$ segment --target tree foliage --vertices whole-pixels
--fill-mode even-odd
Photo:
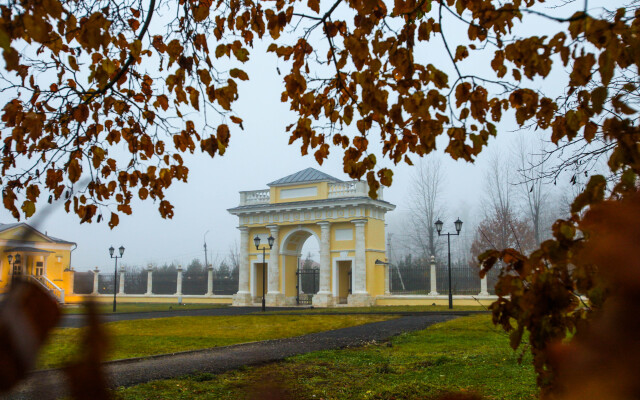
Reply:
[[[291,143],[300,142],[303,155],[312,152],[320,164],[332,148],[343,154],[344,170],[351,178],[367,178],[373,198],[380,184],[391,185],[393,174],[377,157],[411,165],[411,155],[423,156],[433,151],[440,135],[448,140],[445,151],[454,159],[473,161],[498,131],[497,123],[513,117],[518,125],[544,130],[553,144],[601,142],[615,180],[609,193],[606,177],[594,175],[572,205],[572,217],[554,223],[554,237],[528,256],[513,249],[494,249],[480,256],[485,273],[499,258],[507,265],[497,289],[501,297],[493,308],[495,321],[512,332],[512,345],[517,348],[527,330],[541,387],[552,391],[557,385],[549,351],[551,342],[563,340],[569,332],[582,333],[593,312],[602,308],[614,286],[600,272],[596,259],[580,258],[602,226],[590,226],[582,216],[607,198],[629,199],[632,209],[637,210],[636,186],[640,165],[640,147],[635,104],[640,53],[640,11],[634,5],[603,13],[585,6],[565,15],[563,6],[548,14],[543,1],[439,0],[335,0],[331,2],[283,0],[267,3],[250,0],[180,0],[120,1],[16,0],[0,6],[0,38],[5,68],[0,85],[5,101],[1,112],[3,205],[17,218],[34,214],[39,196],[62,201],[84,222],[101,219],[104,211],[111,227],[118,224],[120,214],[130,214],[132,198],[157,200],[161,216],[170,218],[174,211],[164,192],[175,180],[186,181],[189,173],[181,154],[199,149],[212,156],[225,154],[232,130],[242,127],[242,119],[231,110],[238,97],[238,82],[250,78],[240,67],[248,61],[255,39],[270,40],[268,51],[283,61],[285,70],[281,99],[298,115],[288,128]],[[567,82],[559,97],[541,91],[537,82],[557,71]],[[545,35],[518,33],[544,21]],[[464,26],[465,40],[454,43],[449,32]]]

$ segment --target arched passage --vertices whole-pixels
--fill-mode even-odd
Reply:
[[[295,305],[311,304],[312,295],[316,294],[319,289],[319,264],[305,268],[304,261],[307,255],[304,251],[305,248],[311,247],[315,249],[319,249],[320,239],[317,234],[313,229],[304,227],[298,227],[290,231],[282,241],[283,279],[282,285],[285,289],[285,304]]]
[[[296,304],[296,272],[304,243],[312,238],[319,244],[319,280],[318,291],[313,297],[313,305],[320,307],[332,306],[347,296],[348,304],[356,306],[374,304],[375,296],[387,293],[386,267],[375,260],[386,260],[384,215],[396,207],[382,200],[382,190],[379,191],[377,201],[368,197],[368,185],[364,182],[344,182],[310,168],[270,183],[268,190],[240,192],[240,206],[230,209],[231,213],[239,217],[241,235],[239,289],[234,298],[234,305],[251,305],[263,296],[256,288],[263,279],[267,288],[265,298],[267,305],[275,306]],[[265,249],[266,273],[262,274],[262,252],[270,236],[274,237],[273,246]],[[253,244],[256,237],[260,239],[260,248],[256,249]],[[346,291],[347,286],[352,288],[351,292]]]

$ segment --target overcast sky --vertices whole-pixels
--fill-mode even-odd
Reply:
[[[205,234],[208,247],[214,259],[219,261],[228,254],[230,246],[239,241],[238,220],[226,211],[239,204],[239,191],[265,189],[267,183],[306,168],[312,167],[342,180],[350,180],[343,172],[341,151],[333,148],[328,160],[320,167],[312,156],[300,156],[300,144],[288,145],[289,136],[284,127],[296,119],[285,104],[280,102],[282,76],[277,75],[276,68],[287,70],[272,54],[264,55],[265,44],[257,43],[250,62],[244,66],[251,79],[239,85],[240,100],[235,103],[234,109],[244,120],[244,131],[233,128],[230,145],[224,156],[213,159],[197,150],[194,155],[185,156],[186,165],[190,168],[188,184],[176,182],[166,194],[174,206],[175,216],[170,220],[163,220],[157,211],[157,205],[150,201],[133,203],[133,216],[121,215],[119,226],[111,230],[105,222],[80,225],[76,215],[66,214],[60,204],[44,221],[39,221],[38,212],[32,220],[40,222],[37,227],[53,236],[78,243],[72,263],[76,270],[87,270],[97,266],[106,271],[114,266],[108,252],[109,245],[126,247],[122,263],[143,266],[151,262],[159,264],[174,262],[186,265],[194,258],[204,258],[203,246]],[[508,132],[516,128],[512,121],[507,120],[501,127],[498,140],[491,139],[490,151],[480,156],[476,163],[456,162],[442,155],[446,174],[446,201],[451,214],[444,217],[445,228],[453,229],[453,220],[457,217],[470,219],[463,229],[469,229],[480,217],[479,201],[482,197],[482,181],[490,152],[498,152],[506,157],[511,150],[516,133]],[[388,214],[388,222],[392,231],[402,232],[408,206],[407,198],[412,186],[413,168],[405,165],[394,166],[393,185],[384,191],[384,199],[396,205],[398,209]],[[3,207],[0,213],[0,222],[15,222]],[[550,77],[543,85],[551,88],[562,78]],[[317,242],[305,245],[305,251],[317,251]],[[438,141],[439,153],[446,145],[446,139]],[[382,165],[391,166],[379,156]]]

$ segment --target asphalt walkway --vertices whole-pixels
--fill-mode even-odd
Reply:
[[[297,337],[248,343],[188,352],[109,362],[105,364],[110,387],[114,388],[133,385],[155,380],[173,378],[189,374],[206,372],[217,374],[244,366],[261,364],[280,360],[296,355],[317,351],[359,346],[374,341],[383,341],[400,333],[421,330],[433,324],[456,318],[458,313],[436,313],[438,314],[406,316],[397,319],[305,335]],[[6,398],[13,399],[51,399],[67,396],[65,378],[60,370],[36,371]],[[214,309],[210,310],[184,310],[189,315],[204,315],[191,313],[227,309]],[[121,320],[131,316],[129,313],[109,316]],[[170,312],[171,316],[178,316],[176,312]],[[67,321],[76,319],[64,317]],[[256,308],[249,308],[254,313]],[[145,313],[149,318],[151,313]]]

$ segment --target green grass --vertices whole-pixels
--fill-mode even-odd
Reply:
[[[137,357],[199,349],[263,340],[290,337],[391,319],[395,316],[371,315],[349,316],[263,316],[250,315],[244,316],[184,317],[163,318],[128,321],[121,321],[103,324],[109,335],[111,341],[109,360]],[[84,328],[60,328],[55,330],[42,350],[38,362],[39,368],[48,368],[61,366],[76,356]]]
[[[422,312],[430,311],[428,312],[467,311],[487,311],[487,308],[479,305],[477,306],[454,306],[451,310],[446,306],[436,306],[430,305],[428,306],[383,306],[361,307],[346,307],[324,308],[320,308],[293,310],[273,311],[267,312],[269,314],[282,314],[301,313],[308,314],[339,313],[380,313],[378,312],[393,313]]]
[[[205,304],[186,304],[180,305],[175,302],[171,303],[118,303],[116,309],[117,309],[116,313],[146,312],[155,311],[172,311],[198,309],[207,309],[227,307],[229,305]],[[86,309],[80,305],[78,306],[66,306],[62,308],[63,313],[68,314],[79,314],[86,313]],[[105,314],[109,314],[113,313],[113,303],[102,303],[98,305],[98,312]]]
[[[507,336],[491,324],[490,317],[482,315],[462,318],[433,326],[423,331],[402,335],[391,340],[392,348],[384,343],[353,349],[319,352],[293,357],[281,362],[259,367],[250,367],[218,375],[203,374],[175,379],[151,382],[117,391],[118,398],[127,400],[148,399],[240,399],[263,398],[296,399],[433,399],[447,392],[477,393],[487,399],[532,399],[538,396],[530,357],[526,356],[522,364],[517,363],[518,354],[510,349]]]

